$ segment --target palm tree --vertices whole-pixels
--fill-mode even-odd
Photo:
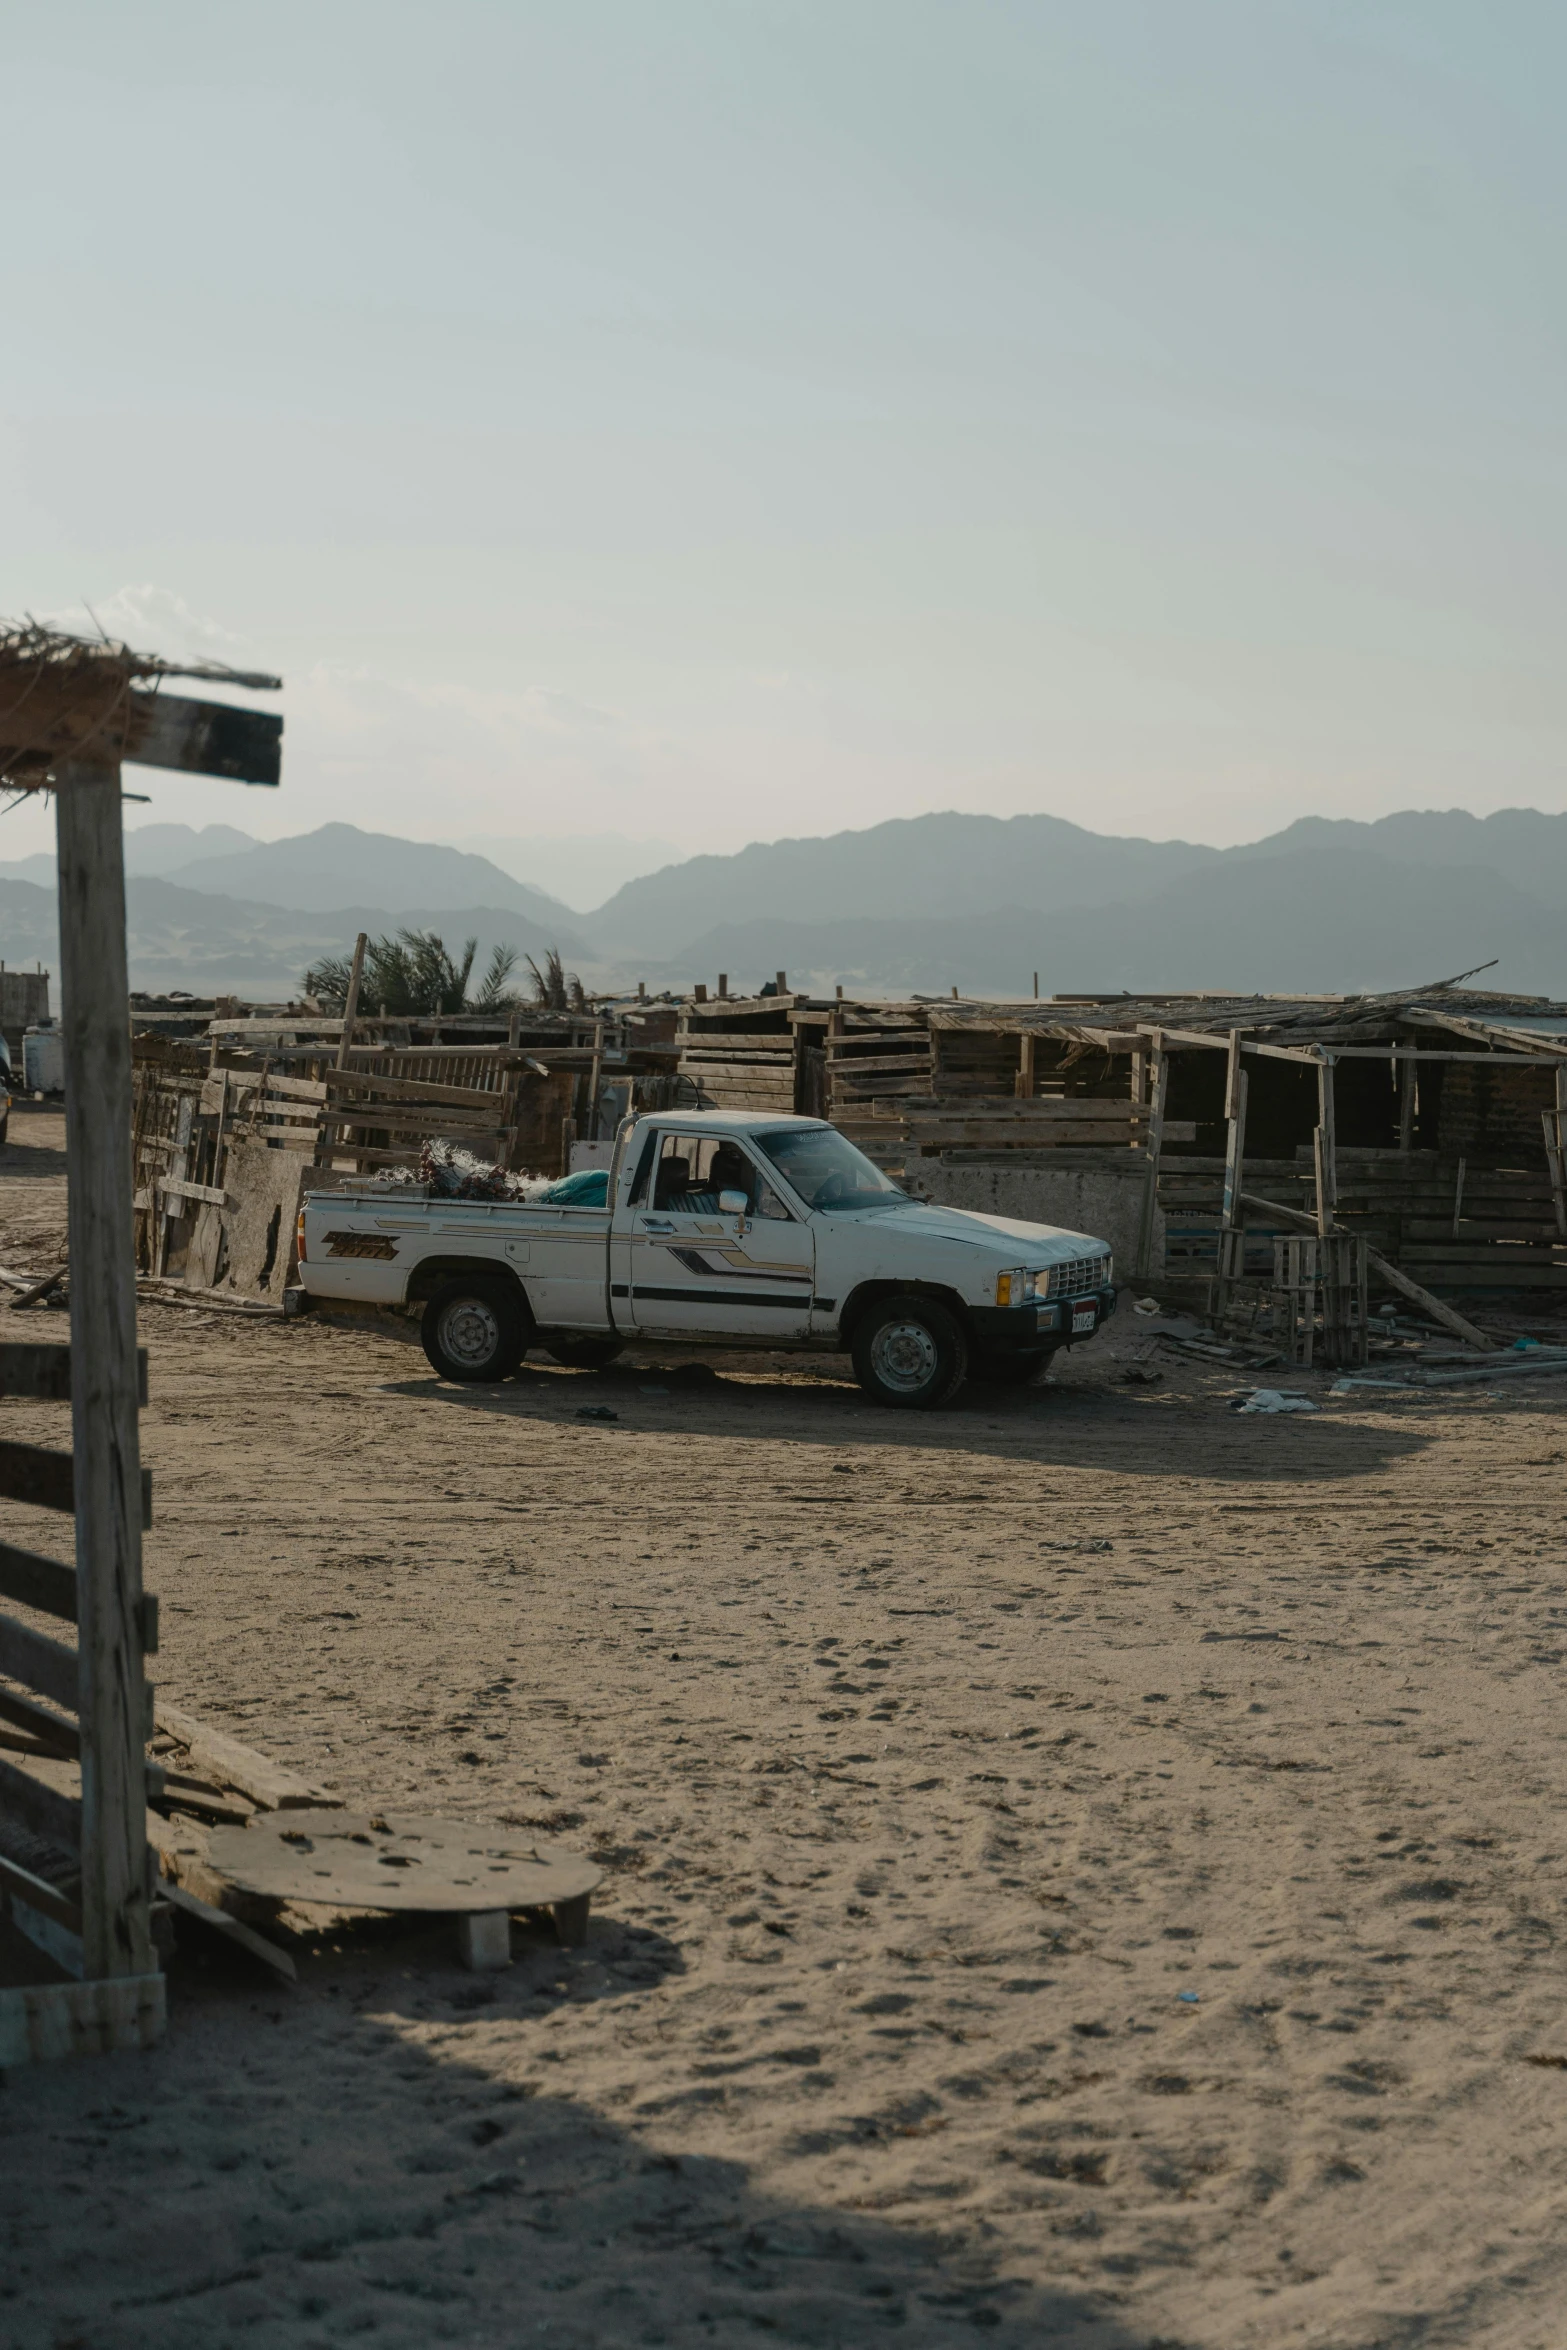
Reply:
[[[531,955],[526,958],[533,977],[535,1002],[542,1007],[557,1010],[585,1008],[586,998],[580,978],[574,974],[566,974],[560,952],[552,947],[547,951],[543,970]]]
[[[518,1007],[523,999],[506,985],[517,960],[517,949],[496,945],[476,994],[469,997],[469,985],[477,949],[477,938],[465,940],[460,959],[451,953],[438,933],[404,928],[393,937],[382,936],[367,943],[361,980],[361,999],[395,1016],[457,1015],[467,1010],[506,1012]],[[303,990],[321,1002],[346,1003],[351,973],[350,957],[324,957],[302,976]]]

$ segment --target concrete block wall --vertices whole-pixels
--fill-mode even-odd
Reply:
[[[1076,1165],[1050,1165],[1042,1154],[1022,1163],[1000,1157],[966,1161],[951,1155],[909,1161],[910,1187],[929,1200],[965,1209],[1048,1225],[1110,1243],[1118,1285],[1133,1281],[1146,1181],[1146,1164],[1139,1154],[1125,1153],[1125,1166],[1085,1165],[1075,1152]],[[1149,1280],[1156,1279],[1164,1267],[1165,1219],[1161,1210],[1155,1218]]]

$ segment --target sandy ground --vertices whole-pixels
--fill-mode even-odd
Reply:
[[[1232,1374],[1169,1364],[1159,1387],[1117,1384],[1126,1320],[1041,1393],[970,1391],[950,1413],[905,1418],[866,1405],[833,1360],[723,1359],[716,1383],[632,1363],[599,1378],[532,1366],[498,1392],[438,1386],[415,1345],[311,1323],[259,1327],[147,1308],[156,1522],[147,1569],[164,1607],[159,1679],[176,1698],[364,1800],[527,1822],[599,1857],[608,1871],[584,1953],[524,1940],[504,1977],[459,1972],[446,1926],[323,1936],[291,1993],[232,1961],[176,1961],[169,2041],[156,2054],[11,2073],[0,2095],[0,2338],[17,2350],[698,2344],[1061,2343],[1116,2350],[1472,2345],[1555,2350],[1567,2275],[1567,2024],[1563,2020],[1563,1384],[1331,1402],[1311,1420],[1234,1417]],[[0,1161],[0,1261],[44,1264],[63,1215],[57,1121],[33,1116]],[[6,1432],[60,1439],[57,1410],[9,1403]],[[16,1510],[24,1541],[59,1544],[59,1526]],[[11,1334],[65,1331],[32,1313]]]

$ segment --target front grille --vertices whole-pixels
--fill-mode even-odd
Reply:
[[[1044,1292],[1048,1298],[1055,1299],[1096,1291],[1106,1284],[1109,1277],[1110,1257],[1105,1253],[1064,1262],[1048,1268],[1048,1282]]]

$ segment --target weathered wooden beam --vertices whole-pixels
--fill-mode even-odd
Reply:
[[[80,1909],[70,1896],[0,1852],[0,1891],[24,1902],[69,1931],[80,1933]]]
[[[1334,1058],[1392,1059],[1398,1062],[1450,1062],[1511,1065],[1548,1068],[1562,1066],[1564,1052],[1548,1053],[1514,1052],[1500,1049],[1493,1051],[1444,1050],[1439,1048],[1410,1048],[1399,1046],[1363,1046],[1335,1045],[1330,1048]]]
[[[340,1799],[326,1790],[159,1697],[155,1706],[156,1726],[188,1749],[193,1767],[220,1787],[234,1788],[265,1809],[341,1808]]]
[[[0,1808],[30,1830],[74,1853],[82,1846],[83,1806],[77,1797],[65,1794],[18,1765],[0,1758]]]
[[[1227,1149],[1220,1218],[1226,1228],[1232,1228],[1239,1220],[1243,1180],[1248,1089],[1248,1078],[1244,1070],[1237,1069],[1235,1073],[1232,1105],[1228,1111]]]
[[[58,1704],[74,1713],[78,1703],[78,1670],[75,1650],[6,1616],[0,1614],[0,1672]]]
[[[52,1984],[0,1991],[0,2069],[27,2063],[153,2047],[162,2039],[166,2024],[165,1979],[155,1970],[139,1976]]]
[[[258,786],[277,786],[280,781],[283,722],[281,716],[225,704],[207,703],[159,692],[151,694],[131,690],[122,757],[137,764],[206,775]]]
[[[75,1623],[78,1611],[77,1576],[73,1568],[47,1557],[0,1541],[0,1594],[25,1606],[67,1622]]]
[[[0,1718],[31,1735],[63,1758],[76,1759],[79,1755],[79,1737],[76,1722],[56,1714],[7,1688],[0,1686]]]
[[[1255,1056],[1275,1059],[1307,1067],[1317,1067],[1320,1063],[1323,1054],[1316,1048],[1289,1048],[1259,1042],[1246,1042],[1242,1048],[1244,1052]]]
[[[1146,1141],[1146,1179],[1139,1223],[1136,1269],[1138,1279],[1147,1280],[1152,1274],[1152,1253],[1157,1214],[1159,1172],[1169,1074],[1169,1063],[1162,1031],[1156,1028],[1149,1031],[1149,1111]]]
[[[72,1455],[57,1450],[16,1441],[0,1440],[0,1497],[69,1514],[74,1511],[74,1485]],[[143,1531],[151,1525],[151,1471],[141,1471]],[[20,1597],[14,1590],[9,1596]]]
[[[67,1402],[71,1400],[70,1346],[44,1343],[0,1343],[0,1396]],[[138,1350],[136,1358],[138,1403],[147,1403],[147,1350]]]
[[[1333,1232],[1337,1202],[1337,1167],[1334,1077],[1331,1063],[1323,1061],[1318,1068],[1319,1119],[1313,1141],[1317,1200],[1317,1231],[1320,1238]]]
[[[286,1981],[297,1981],[297,1966],[291,1955],[240,1919],[202,1898],[171,1877],[161,1880],[161,1895],[175,1907],[201,1922],[266,1965]]]
[[[65,1052],[73,1449],[78,1605],[78,1713],[82,1745],[82,1890],[84,1965],[89,1980],[145,1976],[154,1968],[146,1860],[141,1515],[131,1148],[132,1108],[119,765],[78,760],[56,769],[58,903]],[[203,766],[194,754],[161,763]]]
[[[1563,1062],[1556,1071],[1554,1105],[1542,1113],[1546,1157],[1550,1178],[1553,1206],[1558,1232],[1567,1236],[1567,1062]]]

